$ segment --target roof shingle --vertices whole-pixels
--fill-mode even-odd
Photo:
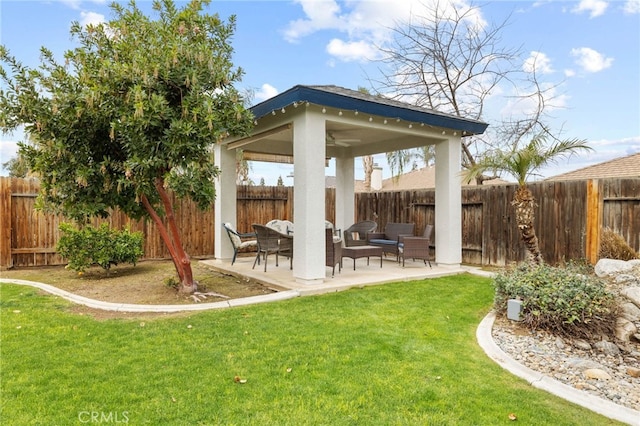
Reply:
[[[550,181],[567,180],[579,180],[598,179],[611,178],[634,177],[640,177],[640,152],[624,157],[618,158],[608,161],[579,169],[550,177],[544,180]]]

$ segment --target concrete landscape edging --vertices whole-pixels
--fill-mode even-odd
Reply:
[[[492,329],[496,314],[492,310],[481,322],[476,331],[476,337],[479,344],[486,354],[499,365],[511,373],[527,381],[530,385],[588,409],[609,418],[635,426],[640,426],[640,412],[620,405],[569,386],[541,373],[535,371],[517,362],[498,347],[492,336]]]

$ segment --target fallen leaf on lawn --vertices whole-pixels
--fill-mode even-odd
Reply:
[[[239,376],[235,376],[234,378],[234,382],[242,384],[244,384],[248,381],[245,379],[243,379]]]
[[[188,325],[187,328],[190,329],[192,328],[192,325]]]
[[[509,419],[509,420],[513,421],[517,420],[517,416],[513,413],[510,413],[508,417]]]
[[[19,310],[14,310],[13,313],[17,313],[15,314],[22,312]]]
[[[21,326],[17,326],[16,329],[21,329],[22,327]]]
[[[292,368],[287,368],[286,371],[288,373],[290,373],[292,370]]]
[[[175,402],[173,403],[177,402],[176,398],[172,396],[171,397],[172,402]]]
[[[140,327],[144,327],[146,325],[145,322],[141,322],[140,325]]]

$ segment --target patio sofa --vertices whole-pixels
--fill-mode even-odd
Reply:
[[[414,236],[415,223],[387,223],[384,229],[384,232],[371,232],[367,233],[367,244],[369,245],[382,247],[383,253],[390,253],[395,255],[397,260],[399,257],[399,245],[402,241],[403,237],[408,236]]]

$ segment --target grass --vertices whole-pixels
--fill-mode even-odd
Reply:
[[[436,279],[392,284],[286,301],[169,318],[97,321],[90,316],[71,313],[67,302],[22,286],[0,285],[1,365],[1,423],[14,425],[87,423],[93,416],[104,423],[191,425],[493,425],[512,423],[508,414],[516,414],[520,425],[599,425],[616,423],[535,388],[502,370],[484,354],[475,341],[475,329],[492,304],[493,288],[488,279],[465,275]]]

